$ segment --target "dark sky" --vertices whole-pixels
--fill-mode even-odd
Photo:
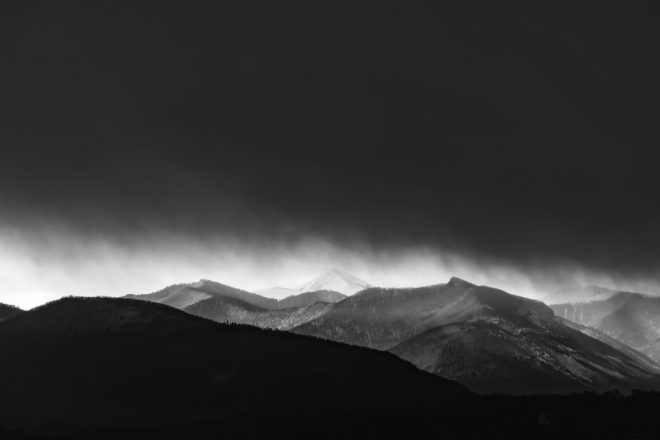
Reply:
[[[660,29],[656,2],[571,2],[487,1],[463,2],[415,1],[144,1],[5,1],[0,6],[1,97],[0,102],[0,222],[26,230],[51,221],[65,224],[82,236],[100,234],[127,241],[146,229],[201,238],[222,234],[239,239],[294,241],[307,236],[322,237],[339,246],[359,242],[390,251],[422,245],[521,268],[567,262],[595,270],[649,276],[660,268],[660,179],[657,150],[660,131]]]

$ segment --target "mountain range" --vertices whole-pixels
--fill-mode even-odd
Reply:
[[[390,352],[435,375],[457,381],[480,393],[496,392],[513,394],[550,393],[611,389],[654,388],[658,385],[659,366],[648,357],[604,334],[590,334],[555,316],[553,310],[541,302],[517,296],[485,286],[478,286],[453,277],[448,283],[420,288],[388,289],[368,287],[348,297],[333,291],[312,291],[277,300],[205,280],[196,283],[171,286],[155,293],[131,297],[173,306],[194,315],[220,322],[239,323],[293,332],[299,334]],[[307,283],[310,288],[321,284]]]
[[[220,322],[244,323],[266,328],[287,330],[312,319],[327,311],[328,304],[339,301],[347,297],[339,292],[324,290],[303,292],[280,299],[270,298],[215,282],[207,280],[201,280],[194,283],[172,285],[153,293],[141,295],[127,295],[126,298],[143,300],[167,305],[187,312],[194,315]]]
[[[658,366],[648,358],[626,354],[612,345],[588,336],[562,323],[545,304],[485,286],[478,286],[453,277],[448,283],[420,288],[402,289],[369,288],[336,304],[326,313],[293,329],[293,332],[381,350],[387,350],[429,372],[458,381],[473,390],[486,393],[499,392],[515,394],[570,392],[584,390],[605,390],[615,388],[655,387],[658,383]]]
[[[608,298],[584,302],[555,304],[550,306],[557,315],[582,326],[594,329],[646,355],[655,361],[660,363],[660,298],[632,292],[622,292],[613,292]]]
[[[185,313],[166,305],[123,298],[64,298],[0,321],[0,439],[99,439],[262,438],[442,438],[543,439],[566,438],[653,438],[660,429],[657,412],[660,395],[650,392],[634,392],[626,397],[618,393],[515,397],[500,395],[479,397],[453,381],[428,374],[391,354],[285,332],[260,329],[251,326],[220,324]],[[541,307],[517,303],[530,321],[545,320]]]

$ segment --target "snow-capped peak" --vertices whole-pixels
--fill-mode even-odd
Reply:
[[[311,280],[304,284],[298,289],[300,293],[322,290],[329,290],[339,292],[346,295],[351,295],[370,286],[370,284],[365,281],[358,278],[353,275],[338,269],[332,269],[318,277]]]

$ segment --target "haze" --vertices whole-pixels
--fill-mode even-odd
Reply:
[[[657,104],[660,100],[657,5],[647,2],[571,5],[570,13],[559,7],[510,3],[364,2],[280,2],[275,6],[258,1],[145,2],[4,2],[0,26],[4,63],[0,80],[7,85],[0,109],[0,301],[29,306],[63,295],[114,295],[158,289],[170,283],[206,278],[248,289],[297,284],[331,267],[343,268],[377,285],[417,285],[443,282],[454,275],[532,297],[545,298],[588,284],[657,293],[660,269],[660,175],[657,171]]]
[[[276,286],[295,287],[331,268],[342,268],[378,286],[396,287],[421,286],[446,282],[452,276],[458,276],[479,284],[494,286],[519,295],[553,302],[565,299],[576,287],[591,284],[631,290],[654,291],[657,287],[653,281],[615,280],[602,274],[588,274],[575,268],[552,268],[525,273],[515,268],[475,262],[460,256],[420,247],[387,251],[374,249],[367,246],[339,247],[321,239],[306,239],[295,242],[246,243],[236,239],[217,237],[202,241],[190,236],[176,236],[165,234],[146,235],[130,242],[112,241],[107,237],[78,237],[71,231],[56,229],[26,232],[4,228],[0,232],[0,301],[28,308],[68,295],[92,296],[101,295],[114,296],[155,291],[168,285],[206,278],[250,291]]]

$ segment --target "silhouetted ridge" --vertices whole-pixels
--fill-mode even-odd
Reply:
[[[123,331],[132,332],[144,327],[153,326],[167,326],[173,323],[185,323],[185,325],[212,325],[212,323],[204,321],[166,305],[130,299],[124,299],[105,297],[66,297],[50,302],[26,312],[7,322],[0,329],[0,333],[9,329],[22,329],[26,331],[39,332],[44,331],[53,336],[56,332],[70,332]]]
[[[6,320],[23,312],[20,308],[10,305],[8,305],[0,303],[0,321]]]
[[[186,426],[193,431],[203,426],[206,432],[219,432],[253,436],[273,431],[275,426],[284,433],[302,423],[307,427],[322,423],[332,429],[349,432],[362,426],[367,429],[384,415],[394,419],[401,417],[423,423],[430,410],[445,423],[452,423],[451,413],[465,407],[462,402],[472,397],[469,392],[457,384],[428,375],[392,355],[287,333],[263,330],[250,326],[224,325],[201,319],[166,306],[142,301],[104,298],[64,298],[0,323],[0,351],[3,355],[0,370],[0,426],[57,436],[107,427],[118,430],[145,427],[149,429]],[[245,424],[249,414],[259,422]],[[289,420],[283,428],[281,420]]]

